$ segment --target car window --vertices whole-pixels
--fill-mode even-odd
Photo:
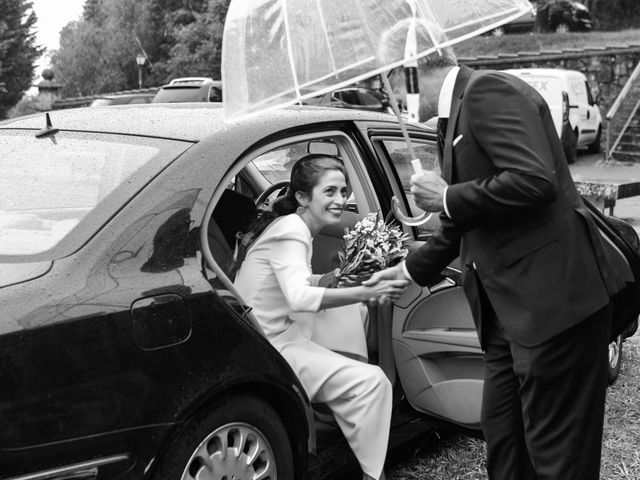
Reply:
[[[407,213],[411,216],[417,216],[425,212],[415,204],[414,197],[410,190],[410,179],[414,172],[412,164],[412,157],[404,139],[399,138],[397,139],[382,139],[378,141],[386,153],[390,161],[390,165],[401,186],[406,200],[409,206]],[[437,148],[435,144],[430,142],[414,140],[412,144],[415,156],[420,159],[423,169],[433,170],[437,165]],[[440,223],[437,215],[433,215],[429,221],[416,227],[418,232],[418,237],[429,236],[439,227]]]
[[[203,100],[203,93],[200,87],[181,86],[177,88],[171,87],[160,89],[153,99],[152,103],[192,102],[198,102]]]
[[[209,93],[209,101],[212,102],[221,102],[222,100],[222,92],[220,88],[216,87],[211,87]]]
[[[584,80],[580,79],[573,79],[570,83],[573,92],[578,102],[584,104],[588,104],[588,98]]]
[[[359,100],[359,104],[364,105],[381,107],[381,101],[371,93],[364,91],[359,91],[358,94]]]
[[[0,255],[35,255],[57,247],[64,251],[73,251],[75,241],[62,241],[87,217],[89,225],[77,229],[75,242],[84,242],[147,182],[181,152],[188,148],[189,143],[114,135],[86,134],[61,132],[52,137],[36,138],[33,132],[0,130],[0,242]]]
[[[313,272],[326,272],[335,268],[345,228],[353,228],[356,222],[366,214],[380,208],[362,163],[351,140],[341,132],[331,134],[305,135],[290,143],[276,142],[272,148],[265,147],[231,177],[213,210],[206,229],[209,248],[213,259],[224,271],[234,250],[238,231],[249,228],[257,215],[256,207],[267,210],[271,202],[285,193],[287,185],[277,185],[272,190],[271,186],[283,182],[288,183],[293,165],[301,158],[311,153],[326,153],[340,158],[344,163],[349,179],[348,186],[349,190],[344,212],[341,218],[341,224],[322,231],[314,241],[314,255],[312,261]]]

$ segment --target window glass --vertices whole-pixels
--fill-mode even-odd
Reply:
[[[418,216],[425,212],[415,204],[414,197],[410,190],[410,179],[414,172],[412,164],[412,158],[406,143],[402,138],[395,140],[382,140],[381,142],[389,157],[391,165],[394,169],[399,179],[405,196],[409,205],[409,210],[407,213],[411,216]],[[435,143],[413,141],[412,144],[415,156],[420,159],[423,169],[428,170],[439,169],[437,162],[437,148]],[[437,215],[433,215],[428,222],[416,227],[420,236],[432,234],[440,225]]]
[[[577,99],[580,103],[587,104],[588,102],[587,94],[584,80],[579,79],[571,80],[571,87]]]
[[[55,137],[36,138],[32,132],[0,132],[0,241],[0,255],[31,255],[47,251],[60,243],[86,216],[93,215],[103,220],[96,220],[100,225],[107,219],[170,161],[191,144],[154,139],[141,139],[130,136],[58,133]],[[102,202],[117,189],[121,192],[116,201],[121,204],[105,206]],[[94,232],[83,230],[86,237]]]

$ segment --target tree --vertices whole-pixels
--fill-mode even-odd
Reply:
[[[26,91],[30,88],[34,72],[34,63],[45,49],[36,45],[34,28],[37,18],[33,11],[31,2],[24,0],[0,0],[0,11],[3,15],[0,19],[0,119],[6,118],[8,111],[19,102]]]

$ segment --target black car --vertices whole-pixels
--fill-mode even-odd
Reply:
[[[593,28],[593,23],[589,9],[580,2],[567,0],[552,0],[539,7],[537,14],[539,24],[542,31],[549,31],[559,33],[564,33],[576,31],[589,31]]]
[[[0,342],[0,478],[15,480],[64,479],[189,480],[215,478],[322,479],[358,465],[325,405],[312,405],[291,369],[264,336],[251,311],[234,287],[228,270],[237,232],[248,229],[258,206],[281,194],[296,160],[309,153],[327,152],[341,157],[349,174],[351,191],[342,220],[347,229],[370,212],[378,212],[392,222],[391,197],[396,196],[411,216],[418,213],[409,188],[413,160],[395,117],[382,113],[314,107],[281,109],[225,124],[220,103],[184,103],[71,109],[29,116],[0,122]],[[479,429],[483,381],[483,356],[461,284],[460,266],[455,261],[428,287],[413,285],[394,305],[370,306],[366,332],[369,362],[380,366],[395,387],[390,450],[433,429],[434,419],[471,429]],[[335,268],[344,228],[322,230],[314,240],[313,270],[318,274]],[[407,125],[414,152],[426,169],[435,167],[435,131],[423,125]],[[418,227],[403,227],[415,249],[439,227],[437,217]]]

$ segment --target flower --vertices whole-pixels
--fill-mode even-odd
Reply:
[[[334,283],[339,287],[358,285],[376,272],[396,264],[406,257],[408,251],[404,244],[409,238],[399,227],[386,224],[380,217],[379,212],[372,212],[358,222],[352,230],[345,229],[341,250],[339,254],[339,272]]]

